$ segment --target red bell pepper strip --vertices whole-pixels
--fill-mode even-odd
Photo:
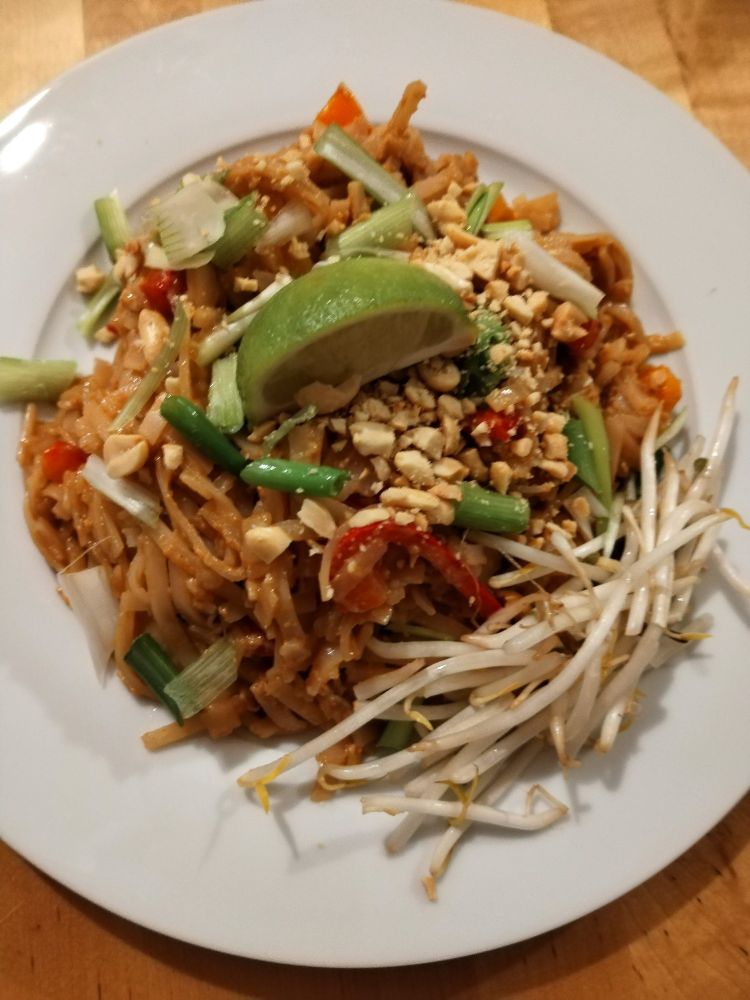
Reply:
[[[169,319],[173,316],[173,299],[184,290],[184,278],[181,272],[155,269],[146,269],[140,279],[139,285],[151,308]]]
[[[481,408],[471,418],[471,427],[472,431],[482,424],[486,424],[489,436],[493,442],[505,442],[509,441],[512,433],[519,424],[520,417],[513,415],[498,413],[489,408]]]
[[[51,482],[60,483],[66,471],[74,471],[84,464],[88,457],[87,453],[80,448],[63,440],[57,440],[42,452],[42,469],[47,479]]]
[[[337,88],[327,103],[317,115],[316,121],[324,125],[337,124],[343,128],[363,114],[362,109],[351,91],[342,83]]]
[[[400,525],[391,520],[384,520],[367,525],[351,528],[341,537],[332,556],[330,576],[333,582],[349,560],[376,543],[394,544],[406,549],[410,554],[424,559],[432,565],[447,582],[467,598],[474,611],[485,619],[502,607],[496,596],[475,576],[466,565],[446,544],[429,532],[412,525]],[[355,594],[363,584],[358,584],[345,598],[348,604],[350,597],[356,597],[357,606],[367,602],[370,597],[376,602],[365,607],[359,606],[357,610],[370,610],[383,602],[384,592],[379,576],[370,572],[374,579],[365,578],[368,584],[368,594]]]

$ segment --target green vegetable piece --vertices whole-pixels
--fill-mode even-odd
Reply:
[[[189,400],[181,396],[167,395],[161,405],[160,410],[162,416],[176,429],[198,450],[217,464],[236,475],[240,474],[247,464],[247,460],[243,456],[211,422],[203,411]]]
[[[237,352],[216,360],[213,364],[208,396],[207,417],[222,433],[233,434],[240,430],[246,420],[237,384]]]
[[[76,373],[76,365],[75,361],[34,360],[9,357],[0,357],[0,404],[27,402],[55,402],[59,396],[74,380]]]
[[[503,186],[502,182],[493,182],[489,186],[479,185],[472,196],[467,207],[467,221],[465,227],[466,231],[472,234],[476,234],[480,232]]]
[[[356,223],[328,242],[326,256],[351,256],[386,249],[396,249],[402,246],[413,231],[413,217],[419,204],[413,193],[407,193],[404,197],[375,211],[366,220]]]
[[[576,467],[578,479],[587,486],[598,496],[600,492],[600,483],[594,463],[593,453],[590,442],[584,430],[581,420],[576,418],[570,418],[564,427],[563,431],[568,440],[568,458]]]
[[[225,231],[214,245],[213,263],[220,268],[225,269],[236,263],[253,247],[267,227],[268,221],[264,213],[255,207],[257,196],[253,193],[225,212]]]
[[[135,639],[124,657],[126,662],[169,710],[180,725],[184,723],[183,716],[177,704],[163,689],[179,675],[167,653],[149,633],[143,633]]]
[[[291,431],[294,427],[305,423],[314,418],[317,413],[317,407],[313,404],[309,404],[282,422],[279,427],[269,433],[263,440],[263,448],[265,456],[269,456],[273,450]]]
[[[526,231],[533,231],[533,227],[529,219],[519,219],[517,220],[509,220],[501,222],[485,224],[482,228],[481,232],[483,237],[491,239],[500,239],[515,232]]]
[[[581,396],[575,396],[570,401],[571,407],[580,420],[591,449],[593,463],[599,485],[597,495],[604,506],[609,510],[612,503],[612,479],[608,438],[602,412],[598,406]]]
[[[412,743],[416,735],[414,724],[411,720],[391,720],[385,726],[377,742],[377,747],[383,749],[393,752],[399,751],[404,749]]]
[[[479,331],[474,344],[457,360],[462,371],[462,378],[457,391],[459,396],[485,396],[495,388],[507,375],[509,367],[507,363],[498,366],[490,359],[490,348],[496,344],[508,342],[510,338],[506,329],[497,315],[487,310],[479,310],[471,319]]]
[[[524,499],[496,493],[484,489],[475,484],[461,484],[463,498],[455,505],[454,524],[460,527],[495,533],[519,534],[527,528],[530,514],[528,502]]]
[[[90,339],[103,322],[104,318],[119,296],[122,289],[121,284],[110,271],[100,288],[89,300],[84,311],[76,323],[78,329],[86,338]]]
[[[226,638],[222,638],[210,646],[195,660],[165,686],[164,694],[173,700],[185,719],[194,716],[230,687],[237,679],[238,667],[237,656],[232,642]]]
[[[116,256],[116,250],[124,247],[131,238],[130,228],[124,211],[116,191],[108,196],[94,200],[94,208],[103,241],[111,260],[114,261]]]
[[[240,474],[241,478],[250,485],[309,496],[320,496],[332,498],[337,497],[350,477],[349,471],[322,465],[312,465],[302,462],[273,458],[264,458],[248,463]]]

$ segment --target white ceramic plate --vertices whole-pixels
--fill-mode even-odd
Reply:
[[[56,879],[112,911],[170,935],[228,952],[276,961],[336,966],[415,963],[477,952],[538,934],[597,908],[649,877],[702,836],[745,792],[750,776],[750,672],[741,651],[748,635],[736,609],[714,585],[703,586],[702,604],[716,616],[715,638],[689,660],[650,678],[642,718],[619,741],[610,759],[589,759],[567,787],[552,767],[546,781],[575,807],[571,818],[541,835],[486,834],[466,838],[440,888],[440,903],[428,904],[419,883],[430,845],[420,840],[400,858],[386,858],[381,841],[392,820],[359,814],[357,796],[313,806],[299,785],[275,784],[270,818],[233,783],[248,761],[268,758],[270,750],[238,739],[215,747],[202,742],[149,756],[138,735],[162,721],[161,711],[133,701],[116,681],[99,689],[75,622],[55,594],[53,579],[24,531],[21,478],[13,462],[19,417],[5,412],[0,422],[2,642],[0,685],[0,831],[9,844]],[[560,190],[568,226],[606,226],[624,239],[638,266],[637,303],[650,327],[684,329],[692,426],[708,430],[728,377],[748,370],[750,228],[745,217],[750,193],[747,174],[713,138],[659,94],[612,63],[562,38],[505,17],[433,0],[319,0],[309,3],[269,0],[182,21],[136,38],[76,68],[12,115],[0,128],[3,258],[0,274],[0,354],[85,355],[71,326],[79,304],[70,292],[71,272],[96,239],[91,200],[116,185],[129,206],[192,165],[243,144],[274,147],[280,135],[307,123],[340,78],[349,82],[375,120],[388,115],[406,81],[421,76],[431,92],[417,119],[434,148],[474,148],[487,178],[504,177],[510,191]],[[736,461],[728,485],[728,500],[747,510],[748,467]],[[736,560],[749,566],[747,543],[730,531]],[[734,459],[747,453],[747,427],[735,438]]]

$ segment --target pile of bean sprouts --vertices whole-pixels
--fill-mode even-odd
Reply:
[[[456,844],[474,823],[531,831],[542,830],[564,817],[568,808],[538,784],[528,790],[525,812],[511,812],[495,807],[545,745],[552,744],[563,768],[578,766],[580,752],[591,742],[600,753],[611,750],[624,721],[635,712],[641,676],[704,635],[698,622],[685,626],[695,585],[715,547],[719,528],[736,513],[718,506],[721,475],[733,423],[737,382],[734,378],[725,394],[715,435],[709,445],[699,436],[677,459],[669,446],[680,426],[657,439],[660,412],[655,412],[641,445],[640,496],[632,479],[614,499],[607,530],[574,548],[563,531],[552,533],[551,550],[541,551],[510,539],[480,533],[474,537],[522,566],[490,582],[499,587],[534,580],[536,590],[508,603],[478,630],[459,641],[369,641],[373,654],[405,665],[363,681],[355,689],[355,709],[348,718],[287,755],[245,772],[238,784],[255,788],[262,803],[268,807],[267,784],[283,772],[315,757],[372,720],[414,719],[420,738],[408,748],[355,765],[322,765],[323,781],[331,788],[390,778],[399,780],[401,791],[369,794],[361,798],[363,811],[405,815],[386,841],[389,852],[400,851],[429,816],[448,821],[431,857],[425,885],[430,898]],[[728,581],[747,595],[749,586],[723,565]],[[657,474],[657,448],[662,450],[664,468]],[[437,695],[450,696],[437,704],[428,702]],[[543,587],[547,578],[554,580],[554,590]]]

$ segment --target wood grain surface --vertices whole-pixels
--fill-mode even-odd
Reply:
[[[689,852],[630,894],[589,916],[527,942],[476,957],[409,969],[349,971],[303,969],[228,957],[166,938],[113,916],[54,883],[0,843],[0,1000],[222,1000],[239,997],[315,1000],[391,1000],[395,997],[478,1000],[520,996],[529,1000],[652,997],[730,1000],[750,997],[750,797]],[[471,0],[481,6],[514,15],[566,35],[604,53],[650,81],[703,122],[744,164],[750,164],[750,1],[741,0]],[[7,112],[58,73],[91,54],[157,24],[224,5],[223,0],[0,0],[2,55],[0,62],[0,115]],[[696,200],[710,206],[710,192],[696,192]]]

